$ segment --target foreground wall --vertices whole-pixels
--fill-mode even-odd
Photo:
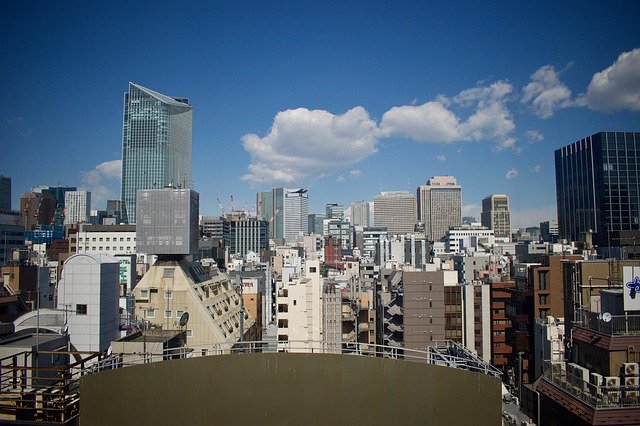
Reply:
[[[311,425],[344,424],[499,425],[501,421],[501,385],[499,379],[481,374],[413,362],[357,356],[322,354],[240,354],[202,357],[149,364],[112,370],[85,376],[81,381],[80,404],[80,424],[97,426],[122,424],[149,425],[248,424]]]

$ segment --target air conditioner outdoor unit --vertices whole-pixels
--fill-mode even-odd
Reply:
[[[640,380],[638,376],[632,377],[634,376],[624,377],[624,386],[627,387],[638,387],[640,383]]]
[[[614,376],[605,376],[604,381],[605,379],[605,386],[608,387],[619,387],[620,385],[620,377]]]
[[[569,383],[573,384],[577,384],[577,378],[580,374],[581,373],[576,370],[581,367],[580,366],[574,363],[569,363],[568,361],[567,366],[567,376]]]
[[[598,373],[590,373],[590,383],[597,386],[602,386],[604,383],[604,376]]]
[[[620,399],[621,394],[619,390],[607,390],[604,395],[603,403],[606,405],[619,405]]]
[[[586,389],[587,385],[589,382],[589,371],[588,369],[578,365],[574,366],[575,381],[575,385],[582,389]]]
[[[630,362],[632,363],[623,363],[623,375],[626,376],[638,376],[639,374],[639,364],[634,362]]]
[[[552,372],[554,376],[565,376],[566,374],[566,366],[565,362],[559,361],[561,362],[555,361],[550,362],[551,366]]]

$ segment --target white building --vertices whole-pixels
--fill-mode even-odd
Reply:
[[[320,262],[316,259],[306,259],[301,269],[294,266],[284,266],[282,273],[282,279],[278,283],[276,303],[277,309],[276,317],[278,329],[278,341],[292,341],[292,351],[306,352],[321,346],[319,342],[323,340],[322,287],[320,275]]]
[[[68,191],[64,193],[65,201],[65,209],[64,224],[67,225],[89,222],[91,209],[91,192],[80,190]]]
[[[284,192],[284,235],[285,243],[292,244],[296,241],[298,236],[308,233],[308,191],[305,189],[286,189]]]
[[[463,325],[463,343],[465,347],[476,352],[488,364],[491,360],[491,311],[490,286],[479,281],[474,281],[462,284],[462,300],[463,313],[462,317]]]
[[[543,319],[536,319],[534,326],[534,352],[535,359],[534,364],[535,368],[533,380],[541,376],[545,368],[544,361],[551,362],[560,362],[564,361],[565,348],[564,341],[564,318],[556,318],[552,316],[548,316]]]
[[[111,341],[119,338],[119,262],[111,256],[101,255],[77,254],[72,256],[66,261],[61,280],[58,285],[58,309],[67,311],[68,316],[67,323],[72,345],[79,351],[103,351],[107,350]]]
[[[461,186],[457,184],[455,177],[449,176],[435,176],[428,180],[426,185],[422,185],[417,188],[417,209],[418,219],[424,227],[427,237],[434,241],[443,241],[446,231],[451,227],[460,226],[462,222],[462,211]]]
[[[494,230],[481,226],[464,225],[462,226],[454,227],[446,231],[445,237],[445,241],[448,252],[456,254],[464,252],[482,251],[483,247],[488,249],[495,244]]]

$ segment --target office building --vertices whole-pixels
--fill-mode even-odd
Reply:
[[[447,176],[435,176],[428,180],[427,184],[419,186],[417,190],[417,200],[418,220],[424,227],[427,237],[435,241],[440,241],[444,240],[446,231],[451,227],[456,226],[460,226],[462,222],[462,213],[461,186],[457,184],[455,177]]]
[[[25,231],[24,227],[20,225],[20,216],[17,212],[8,211],[4,212],[0,212],[0,266],[5,264],[11,260],[12,254],[14,249],[24,248],[25,242]]]
[[[308,229],[308,190],[299,188],[301,189],[286,189],[284,193],[284,239],[287,244],[291,244],[297,241],[298,237],[304,235]]]
[[[316,234],[323,235],[324,220],[326,219],[326,215],[323,213],[312,213],[308,215],[308,234]]]
[[[20,200],[20,223],[26,230],[30,230],[42,225],[53,225],[56,211],[56,200],[52,195],[33,191],[23,194]]]
[[[333,203],[330,203],[326,204],[325,209],[326,219],[335,220],[343,220],[344,216],[344,206]]]
[[[11,210],[11,198],[12,194],[11,189],[11,178],[0,173],[0,210]]]
[[[540,222],[540,240],[543,242],[556,243],[558,240],[558,223],[556,219]]]
[[[489,229],[492,229],[496,239],[503,242],[511,242],[511,213],[509,207],[509,196],[502,194],[494,194],[486,197],[482,200],[481,224]]]
[[[257,193],[256,207],[257,217],[260,220],[266,220],[269,224],[269,239],[274,241],[278,245],[284,244],[284,196],[285,188],[273,188],[272,190],[264,192]]]
[[[579,241],[582,234],[588,231],[594,232],[594,243],[603,246],[618,246],[625,245],[625,239],[638,236],[640,216],[640,171],[638,161],[640,157],[640,132],[599,132],[561,148],[555,151],[556,182],[559,237],[573,241]],[[624,235],[630,231],[633,235]]]
[[[362,201],[351,204],[350,209],[350,221],[353,226],[369,227],[369,217],[370,213],[369,202],[365,201]]]
[[[65,187],[57,185],[58,186],[41,189],[41,191],[43,198],[49,196],[55,198],[55,208],[53,218],[51,222],[46,224],[58,226],[63,226],[65,218],[65,194],[70,191],[75,191],[78,189],[75,187]]]
[[[385,227],[389,235],[397,235],[413,233],[415,229],[416,221],[416,200],[414,196],[406,191],[388,191],[382,193],[374,198],[374,227]]]
[[[189,189],[166,188],[155,190],[151,189],[139,191],[137,199],[139,218],[136,228],[137,234],[136,251],[149,254],[166,255],[188,255],[195,254],[198,249],[198,227],[199,193]]]
[[[65,207],[64,224],[69,225],[89,222],[91,210],[91,192],[80,190],[68,191],[65,194]]]
[[[230,228],[230,236],[229,255],[244,257],[250,252],[256,253],[258,255],[269,248],[268,227],[268,222],[263,220],[259,220],[255,218],[237,218],[229,222]]]
[[[128,92],[124,95],[122,175],[121,220],[125,223],[136,223],[136,194],[139,189],[159,189],[171,185],[182,188],[191,188],[192,114],[193,110],[187,99],[170,97],[151,90],[134,83],[130,83]]]

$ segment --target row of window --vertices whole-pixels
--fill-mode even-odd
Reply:
[[[145,318],[155,318],[156,316],[156,309],[151,308],[145,310]],[[165,310],[164,313],[164,318],[167,319],[173,318],[173,311],[171,310]],[[175,313],[175,318],[179,318],[183,315],[185,311],[183,310],[176,310]]]
[[[118,241],[122,242],[125,241],[125,237],[114,237],[111,241],[111,237],[106,237],[105,236],[104,241],[108,242],[113,241],[114,242]],[[94,242],[98,241],[101,242],[103,241],[103,237],[92,237],[90,241]],[[86,240],[82,237],[80,237],[78,241],[83,242]],[[132,237],[126,237],[126,241],[132,241]],[[89,238],[87,236],[86,241],[89,242]],[[133,241],[136,241],[136,237],[133,237]]]
[[[79,246],[79,251],[109,251],[113,250],[114,251],[118,251],[118,247],[116,246],[108,247],[110,246],[97,246],[99,247],[94,246],[89,249],[81,246],[80,248]],[[133,252],[133,248],[130,246],[119,246],[119,251]]]
[[[150,292],[148,288],[144,290],[139,290],[139,299],[142,300],[149,300],[149,296]],[[173,292],[171,291],[165,291],[164,294],[164,299],[167,300],[171,300],[173,297]],[[153,289],[152,293],[157,293],[157,289]]]

